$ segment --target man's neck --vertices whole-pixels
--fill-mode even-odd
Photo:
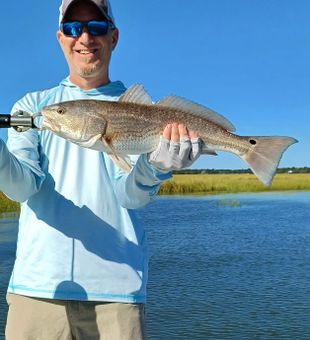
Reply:
[[[100,79],[95,77],[93,78],[88,78],[76,77],[72,75],[70,75],[69,78],[72,83],[77,86],[84,90],[88,90],[100,87],[110,83],[109,77],[101,77]]]

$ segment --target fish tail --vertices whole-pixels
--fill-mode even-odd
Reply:
[[[270,187],[277,168],[283,153],[289,146],[297,142],[297,140],[293,138],[289,137],[259,137],[249,137],[249,142],[254,146],[248,152],[240,156],[248,165],[261,182],[266,185]]]

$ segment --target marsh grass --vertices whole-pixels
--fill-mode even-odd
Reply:
[[[19,214],[20,208],[20,204],[9,199],[2,193],[0,191],[0,215],[4,214],[5,213],[18,212]]]
[[[261,184],[254,175],[250,174],[196,174],[192,175],[186,174],[178,174],[174,175],[172,180],[167,181],[162,184],[159,194],[169,195],[178,194],[217,194],[226,193],[249,192],[272,191],[303,190],[310,190],[310,173],[303,174],[277,174],[275,177],[271,188],[268,188]],[[19,203],[10,200],[0,192],[0,214],[15,212],[19,213],[20,209]]]
[[[174,178],[162,184],[159,194],[163,194],[167,195],[172,194],[215,194],[226,193],[249,192],[274,191],[301,190],[310,190],[310,174],[277,174],[275,177],[271,188],[266,187],[252,174],[216,174],[174,175]]]

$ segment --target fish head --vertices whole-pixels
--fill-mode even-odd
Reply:
[[[79,100],[75,101],[69,101],[51,105],[44,107],[41,111],[42,117],[43,115],[42,129],[46,129],[51,131],[57,135],[73,142],[81,146],[91,148],[105,133],[107,126],[107,122],[104,118],[104,116],[97,113],[96,106],[85,100]]]

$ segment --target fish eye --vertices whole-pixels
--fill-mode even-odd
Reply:
[[[63,115],[65,113],[65,109],[63,108],[58,108],[57,111],[58,114]]]

